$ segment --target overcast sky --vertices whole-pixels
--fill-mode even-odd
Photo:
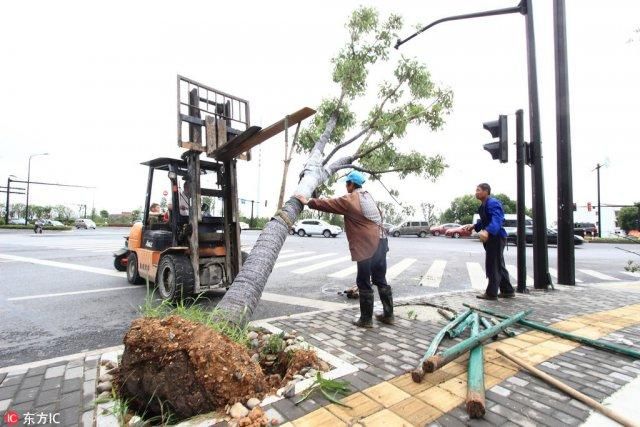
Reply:
[[[180,74],[250,101],[252,124],[267,126],[303,106],[316,107],[323,97],[335,96],[337,90],[330,78],[330,60],[347,39],[344,24],[351,11],[362,4],[377,7],[384,15],[394,11],[405,18],[404,37],[413,32],[416,24],[425,24],[445,16],[516,5],[518,0],[454,1],[343,1],[339,2],[259,1],[215,2],[211,1],[3,2],[0,11],[0,182],[10,174],[26,179],[29,154],[47,152],[51,155],[32,158],[31,180],[96,186],[96,190],[61,190],[32,186],[32,204],[88,204],[114,213],[143,206],[147,172],[139,163],[159,156],[180,156],[176,132],[176,74]],[[424,60],[438,84],[454,90],[454,107],[442,130],[435,132],[420,128],[411,129],[403,143],[427,154],[442,154],[450,166],[435,184],[414,178],[402,182],[400,202],[408,204],[431,202],[443,211],[456,196],[472,193],[478,182],[489,181],[495,190],[515,198],[515,149],[511,147],[509,164],[499,164],[481,146],[491,140],[481,123],[509,113],[511,142],[515,136],[513,112],[528,105],[524,16],[516,14],[441,24],[401,47],[399,54]],[[601,172],[603,203],[622,204],[640,201],[638,174],[640,119],[640,33],[640,1],[567,0],[567,18],[574,197],[579,206],[597,202],[595,164],[608,162]],[[552,2],[535,1],[535,16],[547,214],[550,223],[556,220],[556,146]],[[254,161],[240,165],[239,197],[269,201],[265,216],[274,212],[282,172],[283,133],[254,150]],[[288,188],[291,194],[302,160],[293,163]],[[391,200],[377,183],[369,186],[379,200]],[[527,206],[531,206],[530,171],[527,167]],[[398,179],[389,176],[383,181],[390,187],[399,187]],[[385,77],[382,71],[372,73],[375,79]]]

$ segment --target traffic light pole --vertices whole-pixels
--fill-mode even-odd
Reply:
[[[9,224],[9,216],[10,202],[10,198],[11,188],[10,190],[11,183],[11,179],[9,176],[7,179],[7,190],[6,205],[5,220],[5,224]]]
[[[556,114],[557,150],[558,232],[558,242],[557,246],[558,260],[558,283],[566,285],[575,285],[575,248],[573,236],[574,227],[573,204],[572,173],[570,122],[566,30],[565,0],[554,0],[555,65],[556,73]]]
[[[532,192],[534,223],[533,232],[534,289],[547,289],[551,283],[548,267],[546,212],[542,158],[539,106],[537,79],[537,71],[535,47],[535,37],[532,4],[532,0],[525,0],[527,57],[528,73],[529,113],[531,146],[532,176]]]
[[[526,243],[525,220],[525,150],[523,114],[523,109],[516,110],[516,152],[517,174],[517,206],[516,210],[517,216],[517,292],[522,293],[526,293]]]
[[[598,210],[598,237],[601,238],[601,232],[602,228],[601,223],[601,207],[600,188],[601,190],[600,183],[600,169],[602,165],[598,163],[596,167],[597,173],[597,188]]]

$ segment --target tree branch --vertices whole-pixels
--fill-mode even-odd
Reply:
[[[372,175],[379,175],[387,173],[400,172],[408,172],[420,170],[420,168],[397,169],[391,169],[383,171],[375,171],[369,170],[352,164],[340,165],[336,170],[339,170],[349,168]]]

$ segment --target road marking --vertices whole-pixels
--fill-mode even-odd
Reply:
[[[640,278],[640,273],[636,272],[623,271],[620,273],[627,275],[637,278]]]
[[[514,265],[506,265],[506,268],[511,276],[515,279],[517,284],[518,275],[518,271],[516,266]],[[526,276],[526,285],[529,286],[534,286],[534,280],[531,276],[527,275]]]
[[[472,289],[485,290],[487,286],[487,282],[486,275],[480,264],[472,262],[467,262],[466,264],[471,284]]]
[[[344,278],[350,276],[354,276],[354,281],[355,279],[355,275],[357,272],[357,265],[354,265],[344,269],[328,275],[329,277],[336,278]]]
[[[558,272],[556,269],[549,267],[549,271],[550,275],[557,279],[558,277]],[[578,283],[582,283],[583,281],[579,279],[575,278],[575,282]]]
[[[0,254],[0,259],[2,259],[30,263],[60,268],[80,271],[122,278],[126,277],[126,273],[113,270],[99,268],[80,265],[47,260],[43,260],[34,258],[30,258],[6,254]]]
[[[429,269],[426,273],[422,278],[420,282],[420,286],[433,287],[439,287],[443,277],[444,271],[447,261],[443,260],[435,260]]]
[[[592,276],[601,280],[619,281],[620,279],[601,273],[597,271],[585,269],[579,269],[579,271],[585,274]]]
[[[393,280],[400,274],[408,268],[418,260],[411,258],[405,258],[387,270],[386,279]]]
[[[303,274],[324,268],[328,266],[340,263],[346,262],[351,260],[350,256],[343,257],[318,263],[292,271],[292,273],[297,274]]]
[[[335,253],[328,253],[324,254],[316,255],[309,257],[291,260],[290,261],[278,262],[275,264],[273,268],[278,268],[293,265],[310,261],[315,261],[313,260],[324,258],[335,255]]]
[[[291,254],[283,255],[279,255],[277,259],[280,260],[291,258],[299,257],[300,256],[313,254],[316,252],[312,251],[307,251],[305,252],[299,252]]]
[[[329,309],[344,308],[346,304],[313,299],[279,294],[263,292],[261,298],[261,300],[300,306],[309,307],[320,309]]]
[[[46,294],[34,295],[30,296],[18,297],[7,298],[7,301],[19,301],[35,299],[48,298],[65,296],[85,294],[91,293],[95,293],[119,290],[144,289],[144,287],[125,286],[123,287],[106,288],[100,289],[90,290],[69,292]]]

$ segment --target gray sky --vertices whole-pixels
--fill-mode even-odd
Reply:
[[[266,126],[303,106],[316,107],[323,98],[337,93],[330,79],[330,59],[345,42],[344,24],[350,12],[361,4],[374,6],[384,14],[395,11],[406,19],[403,37],[413,32],[416,24],[425,24],[444,16],[517,5],[517,1],[344,1],[329,5],[319,2],[112,1],[107,3],[62,1],[4,2],[0,14],[0,181],[12,174],[25,179],[29,154],[47,152],[51,155],[32,159],[32,180],[97,186],[95,191],[32,187],[32,204],[86,204],[116,212],[142,206],[147,172],[139,163],[160,156],[178,156],[181,152],[176,143],[176,74],[180,74],[250,101],[252,124]],[[481,146],[491,140],[481,123],[509,113],[511,142],[515,136],[513,113],[519,108],[527,109],[526,58],[523,15],[509,15],[441,24],[403,46],[398,54],[423,59],[439,84],[454,90],[454,108],[443,129],[434,133],[424,129],[411,129],[402,145],[431,154],[442,153],[450,166],[435,184],[413,178],[402,182],[400,200],[405,203],[433,202],[442,211],[454,197],[473,192],[477,182],[489,181],[495,190],[515,197],[515,152],[511,146],[510,164],[498,164]],[[640,2],[632,1],[567,0],[574,199],[580,205],[596,201],[595,164],[609,161],[601,171],[603,203],[631,203],[640,199],[636,178],[639,157],[640,111],[640,36],[633,31],[640,26]],[[548,218],[552,223],[556,216],[556,149],[552,1],[537,1],[535,10],[544,164]],[[282,175],[283,133],[263,144],[258,169],[259,150],[254,150],[254,161],[240,166],[239,196],[270,201],[265,215],[273,213]],[[302,161],[293,162],[288,188],[290,193]],[[379,200],[390,199],[377,183],[370,186]],[[387,186],[398,187],[399,181],[392,177],[384,179]],[[530,203],[530,172],[527,167],[528,207]],[[379,81],[387,67],[371,75]]]

